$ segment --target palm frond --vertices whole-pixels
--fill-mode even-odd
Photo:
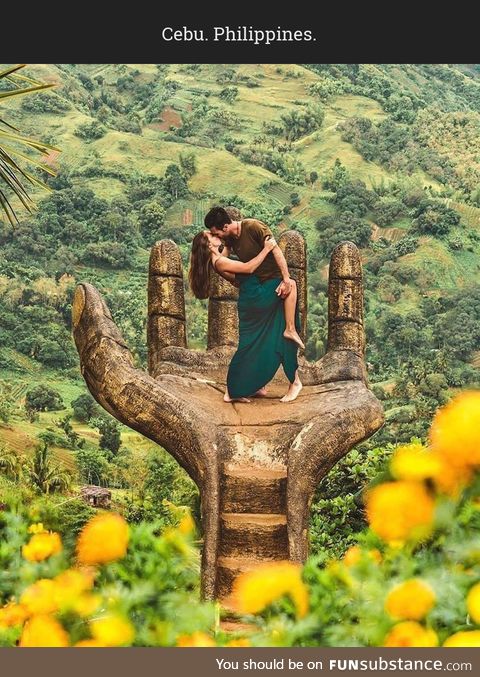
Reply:
[[[17,132],[21,131],[20,130],[9,123],[7,121],[3,120],[0,117],[0,123]]]
[[[27,145],[35,149],[44,154],[50,151],[60,151],[60,149],[50,144],[17,134],[10,133],[4,130],[0,130],[0,137],[4,137],[12,141]]]
[[[41,169],[47,173],[52,176],[56,176],[56,171],[49,166],[42,162],[38,161],[31,157],[26,155],[19,151],[4,144],[0,150],[2,150],[9,155],[14,155],[18,156],[27,161],[31,164]]]
[[[43,155],[61,150],[50,144],[22,135],[19,130],[4,119],[0,118],[0,148],[0,180],[7,188],[21,203],[26,210],[31,213],[35,209],[35,205],[23,183],[27,182],[33,186],[38,186],[45,190],[52,190],[47,185],[28,170],[18,164],[15,158],[19,158],[33,166],[38,168],[50,175],[55,177],[56,172],[49,166],[18,150],[15,146],[20,146]],[[0,102],[7,101],[13,97],[28,95],[54,87],[56,85],[49,83],[42,83],[17,72],[26,67],[26,64],[16,64],[0,71],[0,80],[5,79],[14,86],[10,89],[0,91]],[[18,219],[12,204],[4,191],[0,189],[0,208],[13,226]]]
[[[10,222],[12,226],[16,224],[14,223],[19,221],[14,210],[5,194],[0,189],[0,205],[5,213]]]
[[[19,70],[25,67],[27,65],[25,64],[19,64],[12,66],[2,71],[0,71],[0,79],[6,77]]]
[[[0,99],[9,98],[9,97],[22,95],[54,87],[55,86],[52,82],[47,84],[42,84],[29,87],[25,88],[18,88],[4,91],[0,91]]]

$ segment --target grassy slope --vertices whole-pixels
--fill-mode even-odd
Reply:
[[[259,199],[258,187],[267,180],[275,180],[276,185],[269,193],[282,204],[288,203],[291,191],[300,193],[301,201],[285,222],[297,222],[305,233],[309,246],[313,246],[316,238],[314,223],[321,215],[331,213],[332,205],[323,199],[320,188],[290,186],[263,168],[245,164],[222,148],[195,147],[164,140],[164,132],[151,125],[143,129],[142,135],[111,130],[102,138],[86,144],[73,133],[79,125],[92,119],[75,100],[75,93],[82,90],[77,80],[54,65],[34,65],[29,70],[31,74],[45,81],[57,82],[59,94],[64,82],[72,84],[72,109],[63,114],[32,114],[22,111],[18,103],[12,104],[13,114],[11,121],[27,133],[42,135],[43,130],[53,133],[62,151],[59,162],[74,170],[81,168],[96,156],[104,167],[116,167],[162,176],[168,164],[178,159],[180,152],[194,150],[199,170],[190,183],[192,190],[218,193],[238,193],[249,199]],[[363,96],[346,95],[337,97],[325,105],[325,120],[321,130],[294,143],[298,156],[308,171],[317,171],[320,175],[338,158],[346,165],[353,176],[366,182],[389,181],[396,178],[375,163],[367,162],[347,143],[341,140],[338,123],[351,115],[361,115],[378,122],[385,115],[378,103]],[[262,65],[240,65],[238,73],[256,78],[261,86],[253,88],[238,84],[239,96],[232,109],[241,118],[242,128],[233,136],[248,140],[261,133],[262,122],[279,120],[281,113],[294,107],[296,102],[313,102],[305,87],[319,78],[316,74],[300,66],[282,65],[283,73],[278,73],[276,65]],[[453,253],[437,240],[424,237],[418,251],[399,259],[425,273],[425,291],[436,293],[470,284],[479,277],[478,251]],[[221,66],[203,65],[199,73],[189,74],[180,66],[170,65],[168,77],[182,84],[174,99],[174,107],[181,112],[187,110],[195,89],[202,88],[213,92],[210,100],[217,105],[220,101],[215,95],[224,87],[215,82]],[[19,403],[24,395],[25,379],[31,384],[46,380],[59,390],[67,403],[86,389],[82,382],[72,383],[32,363],[28,376],[20,378],[13,372],[4,376],[18,385]],[[15,419],[10,430],[2,426],[0,436],[20,450],[32,448],[36,434],[65,412],[40,414],[40,421],[33,424]],[[429,83],[415,66],[398,68],[390,67],[387,75],[417,94]],[[124,185],[118,178],[77,179],[94,190],[100,197],[111,198],[124,192]],[[187,200],[168,211],[170,225],[180,225],[182,210],[191,207],[196,222],[200,222],[202,212],[208,205],[208,201]],[[91,77],[101,74],[107,83],[114,83],[119,75],[119,66],[101,65],[84,65],[83,72]],[[480,210],[456,205],[462,217],[461,236],[466,226],[480,229]],[[396,307],[402,312],[407,312],[418,302],[419,290],[407,285]],[[402,220],[387,229],[374,229],[374,239],[383,236],[396,241],[408,226],[408,220]],[[148,82],[157,73],[154,64],[135,64],[128,67],[140,70],[139,81]],[[125,443],[139,448],[149,442],[125,429],[123,436]],[[75,424],[77,431],[92,441],[98,438],[95,432]],[[434,181],[420,172],[418,176],[424,185],[435,185]],[[372,66],[372,73],[385,73],[385,67]],[[301,74],[299,78],[287,77],[288,69]],[[13,352],[12,361],[29,359]],[[85,279],[84,271],[79,267],[78,278]],[[144,261],[147,253],[141,252]]]

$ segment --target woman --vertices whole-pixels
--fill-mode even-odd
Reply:
[[[278,246],[274,238],[266,238],[263,250],[253,259],[245,263],[227,258],[229,252],[220,239],[206,230],[197,234],[193,240],[189,276],[190,285],[195,297],[203,299],[208,298],[212,268],[223,277],[239,288],[238,308],[239,326],[239,346],[230,363],[227,376],[227,387],[223,401],[230,402],[237,400],[249,403],[247,396],[252,395],[265,396],[265,386],[273,377],[281,364],[290,383],[289,391],[281,399],[282,403],[295,400],[302,387],[298,374],[297,347],[304,347],[298,332],[300,328],[296,283],[284,301],[276,292],[281,279],[271,279],[263,282],[253,273],[274,247]],[[223,247],[220,254],[219,246]]]

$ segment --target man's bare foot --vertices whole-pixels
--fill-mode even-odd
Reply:
[[[267,396],[267,391],[265,387],[263,387],[254,393],[254,396],[260,397],[264,397]]]
[[[283,334],[285,338],[289,339],[295,342],[300,348],[304,350],[305,346],[300,337],[296,331],[291,331],[285,330]]]
[[[251,400],[245,397],[235,398],[230,398],[230,396],[226,392],[223,398],[225,402],[230,403],[235,402],[250,403]]]
[[[298,380],[290,384],[290,386],[287,392],[280,400],[282,402],[291,402],[295,400],[303,387],[302,383]]]

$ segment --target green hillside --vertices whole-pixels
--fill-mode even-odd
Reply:
[[[146,275],[149,247],[164,236],[178,241],[186,264],[192,235],[202,227],[204,213],[216,202],[238,205],[245,215],[261,218],[277,229],[296,228],[305,235],[309,250],[309,317],[308,356],[313,359],[324,354],[326,338],[326,277],[330,251],[341,239],[353,240],[361,249],[366,285],[367,358],[371,384],[390,412],[388,425],[375,436],[373,444],[425,436],[432,412],[458,388],[479,385],[478,354],[480,347],[480,68],[474,65],[309,65],[102,64],[96,65],[31,65],[28,76],[57,85],[53,90],[12,101],[1,108],[2,117],[23,132],[62,148],[43,160],[58,170],[57,178],[47,180],[53,193],[35,192],[40,209],[14,226],[0,222],[0,364],[6,405],[0,437],[20,451],[32,449],[40,432],[66,413],[41,412],[36,422],[25,419],[25,392],[35,384],[51,384],[61,395],[68,413],[73,399],[86,393],[70,331],[71,294],[77,281],[88,280],[100,288],[139,365],[145,366]],[[201,347],[205,344],[206,304],[187,296],[190,346]],[[72,418],[73,427],[92,449],[98,444],[99,429]],[[138,448],[141,442],[122,429],[123,445]],[[74,453],[59,440],[53,446],[59,457]]]

